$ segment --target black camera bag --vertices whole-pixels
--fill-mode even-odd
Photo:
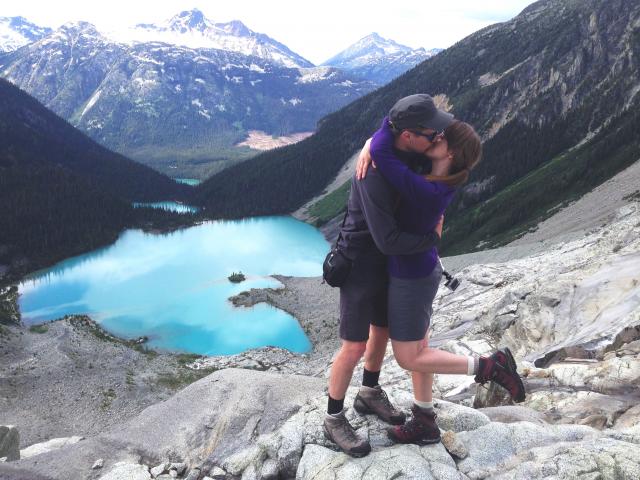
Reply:
[[[346,221],[348,211],[344,217],[338,237],[335,244],[325,258],[323,265],[323,278],[326,283],[333,287],[341,287],[346,281],[350,273],[352,265],[352,261],[341,252],[338,245],[342,235],[342,229]]]

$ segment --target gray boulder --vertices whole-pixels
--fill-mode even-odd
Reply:
[[[461,480],[467,478],[458,471],[454,461],[441,444],[422,447],[411,445],[397,445],[387,448],[375,449],[366,457],[355,459],[350,457],[343,453],[334,451],[318,445],[307,445],[301,460],[296,477],[297,480],[384,480],[397,478],[417,480]]]
[[[470,454],[458,463],[459,470],[472,478],[484,478],[496,472],[498,467],[508,462],[519,463],[514,459],[521,455],[525,455],[532,449],[555,444],[584,441],[592,442],[599,436],[599,432],[586,426],[562,425],[548,425],[542,426],[527,422],[507,424],[493,422],[475,430],[458,433],[457,437],[464,445]]]
[[[527,407],[517,406],[501,406],[497,407],[492,407],[482,408],[477,411],[479,411],[487,416],[492,422],[509,423],[524,421],[542,425],[550,423],[546,414]]]
[[[252,457],[247,450],[279,428],[309,402],[324,397],[325,380],[315,378],[231,369],[216,372],[190,385],[167,400],[151,406],[129,421],[103,434],[55,452],[44,453],[36,457],[18,462],[21,468],[61,479],[85,478],[96,458],[108,459],[104,469],[113,467],[117,462],[140,463],[140,458],[183,462],[191,468],[198,466],[209,469],[216,465],[229,465],[235,474],[240,474],[251,465],[260,466],[270,453],[282,462],[282,468],[288,472],[295,471],[302,448],[300,432],[291,432],[284,443],[280,434],[272,447],[257,446]]]
[[[474,430],[490,423],[490,419],[483,413],[474,409],[442,400],[436,399],[434,402],[434,408],[437,414],[437,424],[441,430],[449,430],[455,432]]]
[[[115,464],[109,472],[98,479],[101,480],[151,480],[151,476],[148,469],[145,465],[131,463],[121,462]]]
[[[66,446],[75,444],[84,439],[84,437],[78,436],[71,436],[73,437],[55,438],[48,441],[35,444],[21,450],[19,456],[23,459],[42,454],[50,451],[57,450]]]

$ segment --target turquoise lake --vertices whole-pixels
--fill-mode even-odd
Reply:
[[[185,178],[177,178],[173,179],[178,183],[181,183],[193,186],[200,185],[201,181],[197,179]]]
[[[330,246],[319,231],[309,225],[288,217],[265,217],[237,221],[210,222],[168,234],[156,235],[129,229],[111,246],[67,260],[31,276],[20,285],[20,307],[25,323],[34,324],[56,319],[68,314],[88,314],[108,331],[125,338],[149,337],[148,347],[159,349],[211,355],[235,354],[246,349],[272,345],[303,353],[312,346],[294,317],[265,303],[249,308],[236,308],[227,300],[231,296],[251,288],[276,287],[281,284],[268,275],[317,276],[321,275],[321,263]],[[231,273],[242,271],[248,279],[240,284],[233,284],[226,279]]]

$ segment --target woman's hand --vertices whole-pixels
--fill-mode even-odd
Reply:
[[[435,227],[434,230],[438,235],[441,239],[442,238],[442,234],[444,218],[444,215],[442,215],[438,223]]]
[[[365,177],[368,169],[371,164],[375,169],[375,163],[372,162],[372,158],[370,154],[370,148],[371,138],[366,141],[359,155],[356,166],[356,179],[361,180]]]

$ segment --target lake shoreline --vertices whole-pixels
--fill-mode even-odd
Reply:
[[[148,406],[163,401],[187,385],[219,369],[232,368],[322,376],[339,345],[336,333],[338,311],[337,290],[321,284],[319,277],[288,277],[275,275],[276,279],[283,284],[283,288],[255,289],[245,295],[246,307],[264,302],[286,311],[295,317],[312,343],[312,351],[306,354],[297,354],[277,347],[263,347],[228,356],[206,356],[160,352],[146,349],[132,341],[119,338],[105,331],[86,315],[72,315],[32,328],[19,322],[0,326],[0,390],[8,392],[0,401],[0,424],[15,424],[20,431],[22,448],[54,438],[78,435],[88,437],[98,434],[135,416]],[[17,308],[17,297],[5,297],[4,304],[13,302]]]

